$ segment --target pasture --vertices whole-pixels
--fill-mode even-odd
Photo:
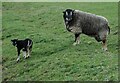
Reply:
[[[69,81],[71,80],[76,81],[74,80],[83,81],[105,81],[110,80],[117,81],[118,79],[118,36],[116,32],[118,29],[118,4],[116,3],[80,3],[76,2],[72,3],[62,3],[64,2],[58,3],[49,3],[45,2],[27,3],[22,2],[16,3],[11,2],[9,3],[6,2],[2,3],[2,43],[2,62],[3,66],[2,70],[2,80],[5,81],[7,80],[12,81],[41,81],[39,80],[46,81]],[[108,37],[108,52],[104,52],[101,48],[101,43],[99,43],[93,38],[82,34],[80,38],[81,43],[76,46],[71,45],[74,41],[74,35],[66,30],[63,19],[62,14],[63,10],[67,9],[65,8],[71,8],[80,10],[92,13],[106,17],[108,19],[111,30],[111,32],[109,36]],[[21,52],[21,58],[19,63],[16,63],[17,56],[17,52],[15,47],[11,44],[11,39],[15,39],[13,38],[23,39],[27,38],[31,38],[33,41],[33,49],[31,57],[27,60],[23,59],[23,56]]]

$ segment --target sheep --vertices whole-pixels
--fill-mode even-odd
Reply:
[[[102,40],[102,46],[103,44],[102,49],[105,51],[107,51],[107,39],[106,39],[108,34],[110,33],[110,29],[108,21],[105,17],[97,15],[90,13],[84,12],[79,10],[69,9],[65,9],[67,10],[63,11],[63,16],[66,28],[69,32],[72,32],[75,36],[75,40],[73,44],[74,45],[76,45],[80,43],[80,34],[84,34],[95,38],[98,42],[101,42]]]

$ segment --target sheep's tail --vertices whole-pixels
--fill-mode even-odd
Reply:
[[[108,25],[108,29],[110,35],[110,27]]]

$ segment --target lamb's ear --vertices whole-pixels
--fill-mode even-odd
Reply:
[[[15,39],[16,43],[18,40],[19,39]]]
[[[13,42],[13,40],[10,41]]]

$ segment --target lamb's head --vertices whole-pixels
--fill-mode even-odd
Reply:
[[[65,21],[65,22],[69,22],[73,19],[74,11],[73,9],[65,9],[67,10],[63,11],[63,17]]]
[[[13,45],[13,46],[17,46],[17,43],[18,39],[15,39],[11,40],[11,41]]]

